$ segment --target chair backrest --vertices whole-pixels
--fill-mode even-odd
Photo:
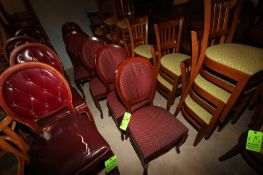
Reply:
[[[90,27],[94,35],[95,35],[95,30],[97,27],[101,27],[102,21],[101,16],[100,18],[99,12],[87,12],[87,15],[90,23]]]
[[[68,25],[70,26],[65,25],[65,26],[63,25],[62,29],[63,33],[64,45],[65,43],[66,50],[70,58],[73,65],[73,66],[77,66],[81,64],[80,57],[80,52],[79,54],[82,45],[85,39],[89,36],[85,33],[78,27],[74,25]]]
[[[67,108],[71,111],[75,111],[72,105],[72,98],[70,88],[68,83],[65,79],[63,75],[54,68],[46,64],[41,63],[37,62],[32,62],[28,63],[20,64],[9,67],[6,71],[1,74],[0,79],[0,104],[3,109],[9,116],[22,123],[28,126],[37,132],[41,132],[44,124],[53,120],[49,116],[53,114],[57,113],[63,109]]]
[[[23,44],[28,43],[37,43],[38,41],[30,37],[24,36],[17,36],[10,38],[5,42],[4,47],[4,55],[8,63],[10,63],[10,56],[12,51],[17,47]]]
[[[95,69],[95,59],[96,53],[98,50],[100,48],[104,46],[104,43],[97,38],[95,37],[89,37],[84,40],[80,49],[81,56],[80,57],[81,60],[86,69],[90,71],[94,71]]]
[[[132,18],[134,15],[134,4],[133,0],[110,0],[111,2],[112,7],[112,11],[115,22],[117,22],[117,20],[125,18]]]
[[[159,59],[164,55],[174,52],[179,52],[180,48],[181,39],[183,23],[183,18],[178,18],[180,19],[175,19],[164,22],[163,23],[155,24],[154,25],[155,34],[158,52],[158,54],[157,54]]]
[[[54,53],[52,49],[51,49],[45,45],[40,43],[27,43],[29,44],[24,44],[14,49],[10,57],[10,65],[13,65],[21,63],[30,62],[40,62],[45,63],[53,67],[59,71],[63,74],[64,74],[64,68],[62,63],[59,57]]]
[[[118,95],[128,111],[132,112],[141,107],[145,105],[151,105],[153,101],[154,96],[156,87],[156,78],[157,74],[154,68],[151,63],[147,60],[143,58],[139,57],[132,57],[134,58],[129,58],[123,61],[119,66],[116,72],[115,88]]]
[[[243,0],[207,0],[208,1],[204,1],[204,8],[205,12],[204,23],[204,30],[208,30],[207,33],[209,36],[209,41],[208,45],[211,45],[219,43],[231,42],[236,28]],[[204,31],[204,35],[205,33],[207,31]]]
[[[49,40],[48,39],[48,38],[45,33],[38,29],[39,28],[34,27],[30,28],[29,27],[25,28],[22,28],[16,31],[15,36],[28,36],[33,38],[42,43],[45,43],[50,44],[46,42]]]
[[[108,92],[114,89],[115,76],[115,72],[120,63],[125,59],[128,58],[126,53],[124,49],[121,47],[117,45],[111,44],[112,45],[107,45],[103,47],[100,49],[99,50],[96,56],[95,61],[96,70],[98,75],[105,85]]]
[[[134,50],[136,46],[144,44],[148,44],[148,16],[144,16],[142,17],[131,19],[126,19],[126,21],[128,28],[130,39],[131,45],[131,49],[132,57],[134,57]]]
[[[62,27],[62,34],[64,42],[68,35],[74,34],[76,31],[82,31],[82,30],[79,25],[73,22],[67,22],[63,24]]]

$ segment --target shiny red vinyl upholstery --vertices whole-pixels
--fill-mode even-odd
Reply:
[[[4,44],[4,55],[8,63],[10,63],[10,57],[11,53],[16,47],[26,43],[34,43],[38,42],[38,41],[30,37],[24,36],[14,36],[16,37],[9,38]]]
[[[3,109],[9,116],[33,129],[36,133],[29,152],[30,158],[30,174],[45,175],[58,175],[87,174],[102,163],[107,159],[112,156],[112,152],[108,144],[88,119],[86,115],[78,113],[72,106],[72,100],[70,88],[67,82],[64,78],[62,74],[52,67],[43,63],[33,62],[29,63],[14,65],[1,74],[0,99],[0,104]],[[63,113],[64,117],[54,121],[51,119],[59,113]],[[50,121],[41,126],[43,120]]]
[[[47,46],[40,43],[27,43],[29,44],[24,44],[16,48],[12,53],[10,57],[10,64],[11,66],[17,64],[28,62],[40,62],[45,63],[53,67],[59,71],[63,74],[64,74],[64,68],[62,63],[60,59],[53,51],[53,50],[48,47]],[[73,104],[76,110],[80,111],[81,112],[88,112],[85,100],[79,94],[75,88],[71,87],[71,89],[73,97]],[[89,118],[93,121],[94,123],[93,118]]]
[[[156,71],[149,61],[143,58],[137,57],[133,57],[122,62],[119,66],[116,73],[116,84],[115,89],[122,102],[125,106],[127,111],[131,113],[131,118],[128,127],[128,131],[132,145],[139,157],[144,168],[144,174],[147,174],[148,162],[160,156],[175,146],[179,153],[179,146],[186,140],[188,129],[168,111],[158,106],[153,106],[153,98],[155,93],[156,83]]]

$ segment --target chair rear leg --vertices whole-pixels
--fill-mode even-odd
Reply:
[[[85,100],[85,95],[83,90],[82,87],[83,83],[79,80],[75,80],[75,84],[78,89],[82,94],[82,95]]]

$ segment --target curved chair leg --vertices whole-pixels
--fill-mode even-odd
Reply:
[[[95,104],[95,105],[100,112],[101,116],[102,120],[103,118],[103,114],[102,109],[99,102],[98,98],[95,96],[94,96],[91,94],[93,100]]]
[[[181,145],[185,142],[188,136],[188,134],[185,134],[179,141],[176,145],[175,148],[176,148],[176,152],[179,154],[180,153],[180,149],[179,149]]]
[[[205,135],[205,129],[201,129],[198,133],[193,144],[195,146],[197,146]]]
[[[85,95],[83,89],[82,90],[82,85],[81,81],[77,80],[75,80],[75,84],[78,89],[82,94],[82,95],[85,100]]]

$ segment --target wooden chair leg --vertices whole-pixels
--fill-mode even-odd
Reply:
[[[95,104],[95,105],[100,112],[101,116],[102,120],[103,118],[103,114],[102,109],[99,102],[98,98],[95,96],[94,96],[91,94],[93,100]]]
[[[205,133],[204,129],[201,129],[198,133],[193,144],[195,146],[197,146],[205,135]]]
[[[82,88],[82,84],[79,80],[75,80],[75,84],[77,88],[78,88],[82,95],[85,100],[85,95],[83,89]]]
[[[143,167],[144,168],[143,175],[148,175],[148,163],[146,164],[144,164]]]
[[[175,148],[176,148],[176,152],[179,154],[180,153],[180,149],[179,149],[181,145],[185,142],[188,136],[188,134],[185,134],[179,141],[176,145]]]

